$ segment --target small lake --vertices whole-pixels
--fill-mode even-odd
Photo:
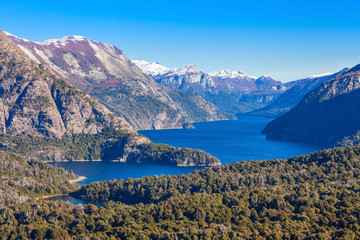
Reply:
[[[280,159],[310,153],[327,147],[323,146],[266,140],[266,136],[260,133],[263,128],[271,119],[259,117],[242,116],[238,120],[228,121],[221,121],[201,123],[194,123],[195,129],[154,130],[140,131],[138,132],[148,137],[155,143],[164,143],[180,147],[185,147],[201,149],[214,155],[224,164],[228,164],[237,161],[245,161],[255,159],[271,159],[275,158]],[[203,169],[203,167],[181,167],[153,164],[137,164],[113,162],[61,162],[53,164],[73,171],[77,174],[88,178],[79,184],[86,184],[95,181],[115,179],[140,178],[142,176],[170,174],[174,175],[190,173],[196,169]]]

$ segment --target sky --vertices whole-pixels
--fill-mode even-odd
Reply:
[[[40,42],[69,35],[81,35],[91,39],[113,44],[121,49],[131,59],[154,61],[171,68],[178,68],[193,63],[205,72],[227,69],[238,71],[243,71],[252,76],[268,75],[283,82],[291,81],[315,74],[338,71],[345,67],[351,67],[360,63],[360,1],[308,0],[236,0],[206,0],[181,0],[128,0],[76,1],[60,0],[56,1],[0,0],[0,28],[17,36]]]

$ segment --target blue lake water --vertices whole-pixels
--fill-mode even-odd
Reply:
[[[156,130],[140,131],[139,133],[149,137],[154,143],[165,143],[175,146],[201,149],[214,155],[224,164],[228,164],[236,161],[240,161],[256,159],[271,159],[275,158],[280,159],[309,153],[326,148],[326,146],[313,145],[298,143],[294,143],[266,140],[265,135],[259,133],[271,119],[260,117],[251,117],[245,116],[233,121],[223,121],[200,123],[194,123],[195,129]],[[181,167],[153,164],[138,164],[111,162],[64,162],[53,164],[73,171],[77,174],[88,178],[79,184],[85,184],[96,181],[115,179],[138,178],[144,176],[170,174],[175,175],[188,173],[203,167]]]

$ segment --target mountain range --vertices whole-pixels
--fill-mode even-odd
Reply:
[[[86,92],[97,99],[115,113],[122,117],[136,129],[189,128],[193,122],[234,119],[230,114],[222,112],[215,106],[198,95],[177,91],[157,83],[151,78],[145,74],[131,61],[125,55],[122,51],[113,45],[91,40],[81,36],[69,36],[58,39],[47,40],[41,43],[31,41],[9,34],[9,38],[27,54],[35,63],[46,65],[56,75],[77,88]]]
[[[220,110],[235,114],[248,112],[265,106],[275,100],[275,98],[286,90],[286,86],[268,76],[262,76],[258,78],[252,77],[240,71],[223,70],[218,72],[204,73],[199,68],[194,65],[190,65],[177,69],[170,69],[158,63],[150,62],[143,60],[132,60],[142,71],[150,76],[157,82],[174,89],[196,94],[200,95],[217,106]]]
[[[322,83],[328,81],[345,72],[349,70],[348,68],[344,68],[344,69],[336,73],[327,73],[318,75],[310,76],[306,78],[290,82],[284,84],[288,90],[283,93],[279,95],[277,99],[268,105],[262,108],[249,113],[247,115],[253,115],[269,117],[277,117],[289,111],[297,105],[306,94],[317,87]]]
[[[356,141],[360,127],[360,116],[359,112],[360,106],[360,64],[348,70],[344,70],[334,75],[332,79],[324,82],[305,96],[296,107],[268,124],[263,131],[269,139],[311,143],[332,145],[343,142],[351,145],[351,141]]]
[[[6,33],[0,30],[0,147],[3,151],[20,153],[25,156],[42,160],[53,161],[86,160],[114,160],[124,162],[153,162],[185,166],[194,165],[220,165],[220,160],[203,151],[184,148],[176,148],[168,145],[152,143],[148,138],[138,134],[134,128],[123,118],[113,113],[95,99],[88,94],[72,86],[52,73],[48,66],[34,61],[19,47],[11,41]]]

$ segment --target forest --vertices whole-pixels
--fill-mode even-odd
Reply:
[[[61,138],[47,138],[30,135],[24,135],[14,136],[7,134],[0,135],[0,150],[13,153],[18,153],[28,157],[44,161],[69,161],[86,160],[123,161],[139,163],[157,163],[184,166],[207,166],[220,165],[220,161],[215,157],[210,154],[200,150],[187,148],[179,148],[164,144],[158,144],[150,141],[133,146],[127,146],[133,141],[132,138],[137,136],[137,133],[130,133],[120,130],[116,130],[111,127],[107,127],[100,133],[91,135],[82,133],[76,134],[65,133]],[[134,147],[136,154],[126,154],[125,149]]]
[[[89,200],[102,200],[102,207],[91,204],[74,206],[69,203],[30,198],[19,204],[6,204],[0,206],[0,235],[5,239],[221,239],[357,239],[360,234],[360,198],[359,189],[360,159],[360,147],[342,147],[316,152],[311,154],[280,160],[255,160],[208,168],[185,175],[143,177],[139,179],[115,180],[92,183],[70,191],[72,196]],[[46,186],[40,187],[41,193]]]

